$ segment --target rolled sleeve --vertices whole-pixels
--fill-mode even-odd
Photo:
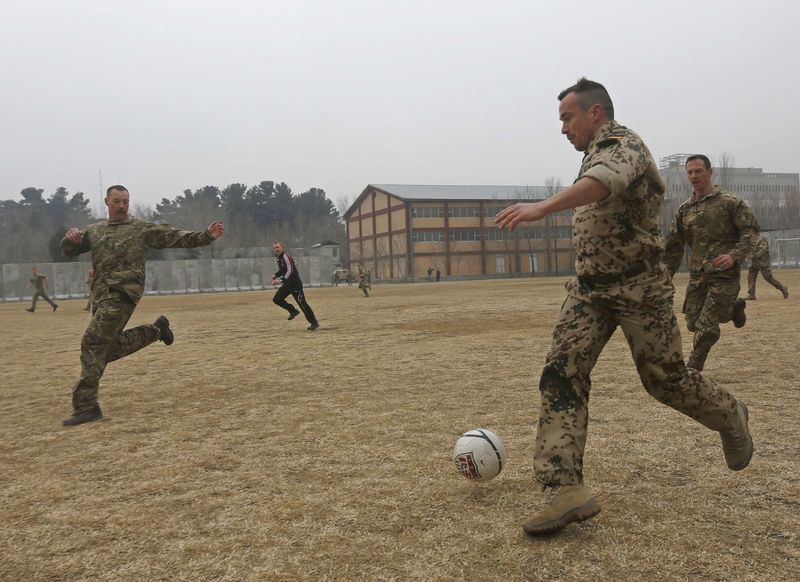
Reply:
[[[589,177],[598,181],[608,189],[611,196],[617,196],[628,190],[632,183],[644,174],[647,168],[647,160],[646,151],[643,145],[630,138],[626,138],[621,143],[600,149],[593,158],[590,166],[582,173],[582,177]]]

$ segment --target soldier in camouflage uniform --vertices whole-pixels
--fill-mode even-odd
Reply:
[[[197,232],[177,230],[167,224],[153,224],[128,215],[129,193],[123,186],[117,185],[109,187],[105,201],[109,216],[108,221],[90,225],[84,232],[74,227],[68,230],[61,242],[61,252],[70,259],[91,250],[94,275],[92,289],[93,308],[91,320],[84,334],[81,345],[81,375],[72,392],[73,415],[64,421],[65,427],[101,419],[102,413],[97,400],[100,380],[108,363],[131,354],[159,340],[169,345],[175,340],[167,318],[162,315],[153,324],[143,325],[125,330],[125,326],[144,292],[146,255],[149,248],[159,249],[171,247],[190,248],[208,245],[224,233],[222,222],[213,222],[206,230]]]
[[[690,278],[683,307],[688,330],[693,332],[693,349],[687,363],[690,368],[702,371],[710,350],[720,337],[720,325],[732,321],[737,328],[746,324],[745,300],[737,298],[740,288],[740,266],[746,256],[752,253],[752,246],[758,234],[758,225],[752,212],[745,202],[735,195],[714,185],[710,160],[706,156],[700,154],[687,157],[686,164],[687,174],[694,191],[691,197],[679,207],[666,241],[664,262],[672,275],[679,268],[687,244],[692,249],[689,264]]]
[[[572,209],[577,278],[567,283],[567,296],[559,316],[539,384],[541,401],[534,457],[535,480],[553,491],[548,507],[522,525],[526,534],[536,535],[560,530],[569,523],[586,520],[601,511],[598,503],[583,482],[583,457],[587,435],[590,374],[601,352],[617,328],[622,328],[643,386],[654,398],[721,434],[726,464],[735,471],[748,466],[752,453],[752,441],[748,432],[746,407],[732,395],[684,364],[679,328],[673,309],[674,286],[661,259],[662,243],[659,228],[659,214],[665,186],[650,152],[637,134],[614,121],[613,105],[603,85],[583,79],[559,95],[562,131],[577,150],[586,152],[575,184],[542,202],[518,203],[501,211],[494,220],[499,226],[514,229],[520,221],[537,221],[558,210]]]
[[[759,236],[755,241],[753,254],[751,258],[751,265],[748,271],[748,300],[756,300],[756,283],[758,274],[761,273],[764,279],[774,287],[781,291],[784,299],[788,298],[788,288],[776,279],[772,273],[768,242],[763,236]]]
[[[47,282],[47,276],[38,274],[38,267],[32,267],[31,270],[32,276],[29,282],[29,287],[35,288],[32,298],[32,303],[31,307],[25,310],[32,313],[36,310],[35,309],[38,298],[40,297],[49,303],[55,312],[58,307],[58,305],[51,300],[46,292]]]
[[[371,276],[369,271],[360,266],[359,269],[359,284],[358,288],[361,289],[365,297],[369,297],[369,289],[371,289]]]

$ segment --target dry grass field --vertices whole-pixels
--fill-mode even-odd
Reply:
[[[354,286],[307,290],[322,327],[312,334],[301,317],[289,323],[266,292],[144,298],[131,323],[151,322],[162,311],[171,318],[177,339],[171,348],[159,343],[109,366],[100,389],[105,421],[68,429],[60,421],[70,413],[70,391],[79,371],[79,345],[87,318],[83,301],[63,301],[55,314],[45,305],[31,315],[22,303],[0,304],[0,364],[2,420],[0,427],[0,580],[53,580],[632,580],[796,580],[800,569],[800,383],[798,379],[800,271],[775,271],[794,293],[787,301],[760,279],[758,301],[748,304],[748,325],[739,331],[727,324],[705,372],[749,404],[756,451],[750,468],[736,474],[726,468],[718,435],[650,398],[640,386],[622,336],[614,335],[594,371],[585,475],[603,510],[596,518],[540,540],[524,536],[520,524],[540,507],[543,498],[532,482],[532,449],[538,405],[538,377],[563,295],[563,277],[377,286],[368,300]],[[458,434],[475,427],[491,428],[505,440],[508,464],[498,479],[479,485],[459,476],[449,457]],[[678,276],[678,306],[687,280]]]

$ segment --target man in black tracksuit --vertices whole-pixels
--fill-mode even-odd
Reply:
[[[289,312],[289,320],[294,319],[300,312],[285,300],[291,293],[309,323],[308,330],[314,331],[319,325],[313,311],[306,301],[301,280],[293,259],[283,248],[281,243],[276,241],[273,246],[279,270],[273,275],[272,285],[281,285],[273,297],[273,302]]]

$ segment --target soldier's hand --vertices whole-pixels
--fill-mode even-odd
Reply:
[[[222,221],[215,221],[208,226],[208,231],[212,238],[215,240],[224,234],[224,229]]]
[[[75,244],[80,244],[82,240],[83,234],[79,228],[73,227],[66,231],[64,238]]]
[[[722,254],[715,258],[712,262],[713,266],[722,270],[726,270],[732,268],[735,263],[734,258],[729,254]]]
[[[520,221],[535,221],[543,219],[547,214],[539,203],[517,203],[507,208],[497,214],[494,221],[501,229],[507,227],[513,231]]]

